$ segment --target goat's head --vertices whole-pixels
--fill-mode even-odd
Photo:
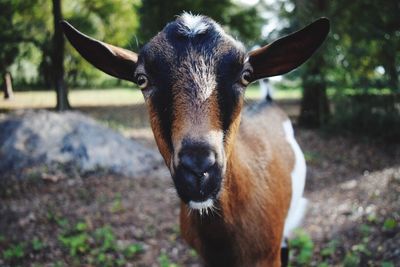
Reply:
[[[91,63],[103,71],[116,77],[134,82],[141,88],[146,102],[154,135],[160,151],[172,175],[175,186],[181,199],[193,209],[201,209],[210,207],[218,197],[224,177],[227,163],[239,124],[244,92],[247,85],[258,79],[283,74],[297,67],[307,60],[325,39],[329,29],[328,19],[320,19],[301,30],[254,51],[249,53],[245,52],[243,45],[225,33],[219,25],[209,18],[202,16],[195,16],[185,13],[169,24],[147,44],[141,50],[139,54],[91,39],[79,32],[67,23],[63,22],[64,31],[73,46]]]

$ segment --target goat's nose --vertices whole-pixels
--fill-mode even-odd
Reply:
[[[179,156],[179,160],[182,167],[196,176],[200,178],[206,175],[209,169],[215,164],[216,160],[216,153],[207,147],[197,146],[192,147],[185,147],[180,151]]]

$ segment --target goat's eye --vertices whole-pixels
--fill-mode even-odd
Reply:
[[[250,71],[246,70],[242,72],[240,82],[245,86],[247,86],[251,81],[251,75]]]
[[[140,89],[145,89],[148,85],[148,80],[147,76],[146,76],[142,74],[137,76],[136,82]]]

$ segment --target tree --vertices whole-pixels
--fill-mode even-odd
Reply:
[[[350,4],[344,0],[340,0],[331,5],[331,13],[335,15],[335,23],[336,25],[334,33],[336,37],[334,41],[341,47],[341,52],[343,56],[337,67],[343,68],[350,78],[348,80],[351,86],[356,86],[364,88],[369,87],[389,87],[393,92],[400,91],[399,84],[400,66],[400,22],[399,18],[400,10],[400,2],[396,0],[387,0],[383,5],[381,1],[375,0],[355,1]],[[376,68],[383,68],[384,72],[383,75],[378,73]]]
[[[190,0],[174,1],[152,0],[143,0],[142,4],[139,8],[141,28],[139,32],[140,42],[145,43],[165,26],[169,22],[173,20],[184,11],[208,16],[212,18],[228,29],[229,32],[249,46],[252,46],[260,40],[263,21],[258,12],[257,7],[250,7],[246,8],[238,5],[230,0],[202,0],[194,1]]]
[[[47,0],[0,0],[0,42],[1,46],[0,53],[0,81],[6,72],[12,72],[16,89],[21,85],[28,86],[38,86],[42,88],[51,89],[55,88],[54,72],[57,68],[53,67],[54,53],[54,42],[55,22],[53,14],[53,1]],[[116,0],[73,0],[69,1],[60,1],[63,12],[63,16],[79,29],[97,38],[126,47],[132,48],[131,40],[138,27],[138,18],[135,5],[136,1]],[[65,81],[70,87],[77,86],[91,86],[114,80],[93,69],[68,44],[65,48],[64,63]]]
[[[331,32],[325,43],[315,55],[303,66],[297,72],[297,77],[300,77],[303,90],[303,95],[301,103],[301,113],[299,119],[300,124],[311,127],[317,127],[326,123],[330,115],[328,99],[326,92],[328,86],[335,88],[337,92],[344,92],[344,88],[352,88],[359,92],[365,92],[370,88],[390,88],[394,92],[399,90],[400,33],[400,21],[398,17],[400,10],[400,2],[395,0],[387,0],[383,6],[381,1],[374,0],[356,1],[351,2],[344,0],[333,1],[319,0],[287,0],[279,2],[278,12],[281,19],[288,22],[288,26],[281,30],[280,34],[285,34],[309,23],[314,19],[321,16],[325,16],[331,19]]]
[[[328,120],[330,112],[327,94],[326,65],[327,65],[325,55],[322,51],[318,51],[309,61],[302,69],[301,73],[303,92],[303,96],[301,102],[301,106],[300,115],[298,121],[299,124],[306,127],[318,127],[326,123]],[[307,23],[313,15],[318,17],[322,16],[327,9],[328,2],[324,0],[296,0],[296,11],[298,20],[303,23]]]
[[[284,77],[288,79],[299,79],[303,92],[301,103],[300,115],[298,119],[299,124],[306,127],[318,127],[328,121],[330,113],[328,97],[327,98],[328,75],[327,71],[329,68],[331,59],[327,54],[330,40],[329,36],[325,42],[309,60],[298,69]],[[320,17],[328,15],[326,13],[329,8],[329,2],[325,0],[286,0],[275,2],[272,4],[267,4],[263,7],[265,11],[272,12],[282,21],[277,28],[268,34],[267,43],[280,37],[296,31],[300,29]]]
[[[4,75],[4,89],[3,87],[4,94],[4,99],[11,99],[13,98],[13,94],[12,79],[11,74],[8,72],[7,71]]]
[[[0,2],[0,9],[2,13],[0,20],[0,28],[2,29],[0,32],[0,41],[1,45],[0,54],[0,76],[3,81],[1,86],[4,93],[4,97],[7,99],[12,96],[12,84],[11,75],[9,71],[9,67],[14,63],[18,56],[20,52],[20,48],[18,45],[19,42],[24,41],[29,41],[29,37],[24,35],[23,28],[21,21],[15,20],[15,14],[14,10],[21,10],[22,13],[23,11],[30,7],[22,1],[17,1],[5,0]]]
[[[131,50],[137,51],[139,48],[136,44],[136,36],[139,26],[139,17],[136,10],[138,4],[138,0],[131,1],[121,0],[72,0],[63,2],[63,12],[64,18],[81,31],[95,38],[106,42],[115,44]],[[71,86],[79,86],[84,87],[102,85],[105,81],[107,84],[119,82],[105,74],[95,69],[88,63],[67,43],[65,53],[65,62],[66,82]]]
[[[52,59],[54,74],[54,82],[57,95],[57,104],[56,109],[59,111],[63,111],[69,109],[70,105],[68,99],[68,91],[65,83],[64,82],[64,39],[62,30],[60,22],[62,19],[61,0],[52,0],[53,6],[54,31],[53,40],[53,55]]]

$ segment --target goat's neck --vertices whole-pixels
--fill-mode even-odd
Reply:
[[[232,220],[238,215],[245,206],[250,204],[250,198],[249,194],[252,190],[253,184],[251,180],[251,171],[249,167],[244,163],[238,149],[234,145],[227,161],[227,165],[225,177],[223,186],[220,198],[219,204],[224,213],[225,220],[234,223]]]
[[[279,266],[271,263],[276,259],[276,254],[279,251],[274,250],[271,241],[279,245],[280,237],[271,231],[272,228],[266,227],[266,218],[261,216],[254,202],[260,200],[253,194],[259,194],[253,189],[257,186],[250,176],[252,171],[240,159],[240,155],[237,149],[233,149],[230,155],[227,164],[227,168],[223,188],[217,206],[216,211],[204,216],[194,213],[186,218],[187,214],[181,217],[185,222],[184,225],[183,233],[192,245],[198,249],[206,260],[212,266],[247,266],[265,266],[256,264],[260,258],[265,258],[268,263],[266,266]],[[185,211],[186,207],[182,206]]]

